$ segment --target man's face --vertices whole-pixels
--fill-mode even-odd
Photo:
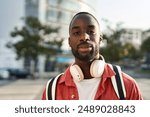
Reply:
[[[87,14],[79,14],[81,15],[77,15],[73,20],[70,26],[69,33],[70,35],[69,40],[69,44],[72,50],[72,52],[75,57],[76,58],[83,61],[91,61],[95,59],[98,54],[99,56],[99,51],[100,37],[100,33],[99,26],[96,20],[91,16]]]

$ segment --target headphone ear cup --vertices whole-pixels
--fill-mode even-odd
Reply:
[[[94,60],[91,65],[90,70],[91,76],[94,77],[101,77],[104,71],[105,62],[102,60]]]
[[[84,79],[84,75],[83,75],[82,71],[78,65],[73,65],[71,66],[70,67],[70,72],[74,80],[79,81],[83,80]]]

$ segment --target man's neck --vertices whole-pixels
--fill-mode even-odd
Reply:
[[[75,61],[75,65],[76,63],[81,69],[84,75],[84,78],[87,79],[92,78],[91,74],[90,73],[90,66],[92,62],[93,61],[82,61],[78,59],[76,59]]]

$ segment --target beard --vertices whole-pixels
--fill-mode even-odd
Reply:
[[[98,47],[96,44],[95,49],[92,45],[92,49],[89,53],[85,54],[81,54],[78,52],[79,51],[72,48],[72,52],[75,58],[76,58],[82,61],[86,61],[89,62],[94,60],[99,52],[99,46]]]

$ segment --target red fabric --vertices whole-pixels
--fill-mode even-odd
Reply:
[[[75,83],[74,83],[71,75],[70,72],[69,68],[65,71],[64,75],[62,75],[58,82],[56,93],[56,99],[59,100],[78,100],[79,98],[77,89]],[[110,67],[107,63],[105,66],[105,67],[100,84],[99,84],[97,92],[95,96],[95,100],[118,100],[118,98],[115,91],[114,90],[110,77],[115,75],[115,73]],[[140,91],[134,79],[132,78],[126,74],[122,72],[122,75],[126,90],[126,100],[141,100],[142,98]],[[45,100],[46,98],[46,94],[44,89],[42,100]],[[84,90],[89,90],[87,89],[86,89]]]

